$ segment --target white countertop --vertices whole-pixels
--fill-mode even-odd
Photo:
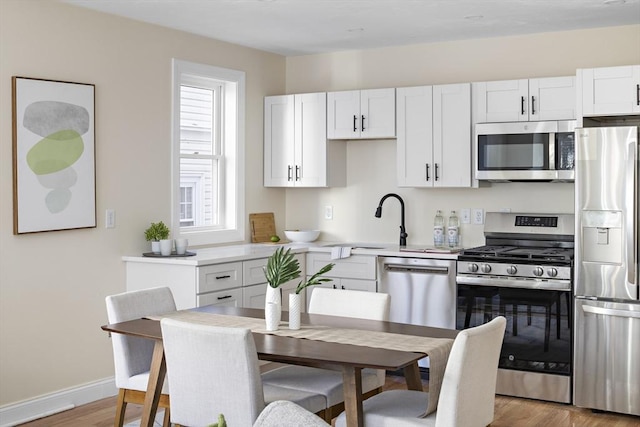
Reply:
[[[123,261],[128,262],[170,264],[199,266],[213,264],[243,261],[268,257],[279,247],[291,248],[293,253],[320,252],[326,252],[331,253],[333,247],[338,246],[351,247],[351,255],[363,255],[401,257],[438,259],[457,259],[457,253],[448,251],[448,249],[438,250],[434,248],[423,246],[419,247],[409,246],[401,251],[399,245],[395,244],[361,243],[347,243],[318,241],[310,243],[255,243],[192,249],[187,250],[193,252],[197,255],[186,257],[156,257],[134,256],[122,256]]]

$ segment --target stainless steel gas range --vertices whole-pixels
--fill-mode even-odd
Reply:
[[[499,362],[497,393],[507,395],[567,403],[571,403],[572,365],[572,293],[574,238],[574,214],[532,214],[487,212],[484,232],[486,246],[462,250],[458,258],[456,280],[457,286],[456,328],[463,329],[479,325],[499,315],[506,316],[507,325]]]

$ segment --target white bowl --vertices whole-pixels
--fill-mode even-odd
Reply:
[[[284,232],[288,240],[292,242],[311,242],[316,240],[319,236],[321,230],[285,230]]]

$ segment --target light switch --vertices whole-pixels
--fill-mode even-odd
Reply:
[[[484,223],[484,210],[481,208],[474,208],[472,212],[473,214],[473,224],[478,224],[480,225]]]
[[[106,210],[105,219],[105,227],[108,228],[115,228],[115,211],[112,209],[108,209]]]

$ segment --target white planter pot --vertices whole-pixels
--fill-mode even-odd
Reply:
[[[160,246],[160,242],[158,241],[152,241],[151,244],[151,249],[152,253],[156,254],[160,254],[161,253]]]
[[[300,329],[300,318],[302,299],[302,294],[291,293],[289,296],[289,329],[294,330]]]
[[[265,300],[265,317],[267,324],[267,330],[276,330],[281,320],[281,312],[282,308],[281,297],[281,290],[278,288],[274,288],[267,284],[267,290]],[[275,327],[273,326],[275,321]]]

